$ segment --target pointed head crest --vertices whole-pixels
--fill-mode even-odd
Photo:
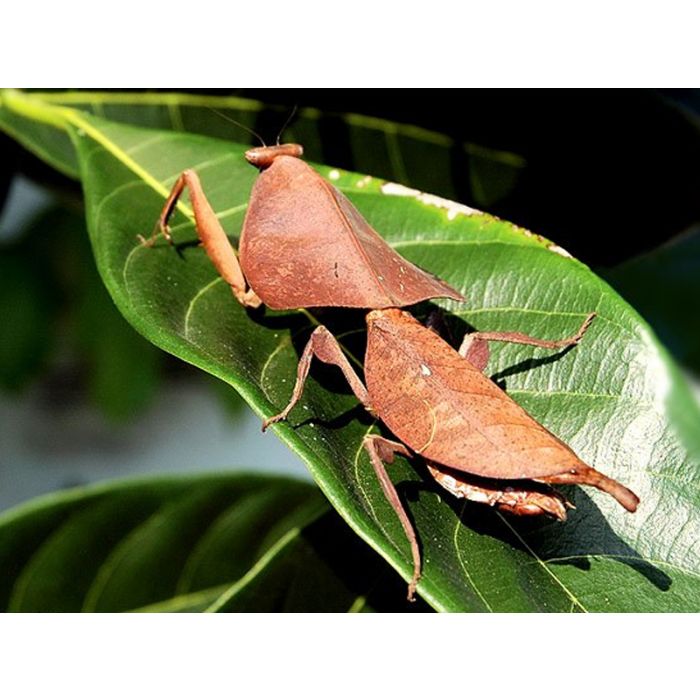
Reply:
[[[284,144],[272,146],[263,146],[250,149],[245,152],[245,157],[248,162],[261,170],[263,170],[270,166],[277,157],[283,155],[299,158],[303,155],[303,147],[298,144],[288,143],[290,144]]]

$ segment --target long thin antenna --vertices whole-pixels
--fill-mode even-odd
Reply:
[[[260,135],[256,132],[250,128],[227,115],[219,110],[212,107],[207,107],[212,111],[220,117],[225,120],[243,129],[258,139],[265,148],[267,145]]]
[[[277,145],[280,145],[280,139],[284,131],[294,117],[296,113],[298,108],[298,104],[295,104],[290,114],[280,130],[277,137],[276,142]]]

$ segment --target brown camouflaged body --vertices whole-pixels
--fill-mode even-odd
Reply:
[[[350,307],[374,309],[408,306],[430,298],[443,297],[462,300],[462,296],[448,285],[402,258],[376,233],[344,195],[298,158],[280,154],[258,177],[253,188],[241,235],[239,250],[241,267],[249,285],[268,307],[275,309],[310,307]]]
[[[495,384],[435,333],[421,325],[406,312],[392,309],[368,314],[368,341],[365,363],[365,377],[371,405],[374,411],[400,440],[427,459],[464,472],[501,479],[529,479],[589,469],[570,448],[542,426]]]

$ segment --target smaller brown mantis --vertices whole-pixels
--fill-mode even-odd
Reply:
[[[629,489],[585,464],[569,447],[541,425],[482,373],[488,360],[488,341],[505,341],[550,348],[564,348],[578,343],[595,316],[590,314],[574,337],[556,341],[544,341],[518,333],[468,333],[458,352],[432,331],[400,309],[372,310],[367,316],[368,339],[364,365],[366,386],[359,379],[336,340],[323,325],[314,331],[300,359],[291,401],[282,412],[264,422],[264,428],[286,418],[302,394],[312,358],[337,366],[364,407],[388,426],[400,443],[374,434],[363,442],[384,492],[398,516],[411,546],[414,568],[407,595],[412,600],[422,569],[416,534],[383,464],[392,462],[395,454],[423,456],[432,476],[453,495],[487,503],[519,515],[547,514],[564,521],[569,503],[556,491],[519,483],[526,479],[545,484],[588,484],[610,494],[628,511],[635,512],[640,499]]]
[[[629,511],[636,510],[639,500],[629,489],[587,465],[565,444],[537,422],[482,373],[489,357],[488,341],[512,342],[553,349],[577,345],[596,314],[589,314],[576,334],[562,340],[543,340],[515,332],[467,334],[458,352],[400,308],[440,296],[462,301],[462,295],[437,278],[409,263],[388,246],[344,195],[300,160],[302,146],[286,144],[247,150],[246,159],[261,170],[253,190],[240,238],[240,262],[208,201],[195,172],[186,170],[175,183],[156,226],[171,241],[167,223],[184,188],[189,187],[198,234],[205,250],[241,305],[257,308],[262,302],[274,309],[325,306],[372,308],[367,317],[368,340],[364,366],[367,387],[352,368],[337,341],[323,325],[315,329],[299,361],[296,384],[289,405],[279,414],[265,421],[263,429],[286,418],[301,396],[313,357],[340,368],[357,398],[399,438],[399,443],[374,434],[363,442],[384,493],[397,514],[411,547],[414,568],[407,595],[412,599],[421,573],[421,558],[415,531],[384,466],[397,455],[422,455],[434,479],[455,496],[486,503],[518,515],[547,514],[564,521],[569,503],[550,484],[588,484],[611,494]]]

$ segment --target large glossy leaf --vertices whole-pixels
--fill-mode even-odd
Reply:
[[[512,191],[525,162],[520,155],[471,143],[456,143],[450,136],[414,126],[356,114],[323,114],[314,108],[301,108],[284,134],[285,139],[303,143],[308,157],[313,160],[321,160],[331,138],[336,148],[338,139],[342,139],[355,167],[359,170],[447,196],[455,196],[454,175],[469,183],[476,202],[487,206]],[[249,128],[265,129],[266,136],[273,137],[289,115],[288,108],[266,105],[258,101],[235,96],[220,96],[168,93],[71,92],[29,93],[6,91],[0,99],[0,127],[17,138],[29,149],[71,177],[78,177],[78,159],[62,120],[41,107],[69,106],[113,121],[142,126],[195,133],[246,142],[248,135],[240,128],[226,121],[226,116]],[[460,170],[454,170],[455,154],[459,154]]]
[[[11,611],[109,611],[184,612],[347,611],[425,610],[423,603],[409,607],[402,595],[402,581],[378,555],[356,538],[313,485],[284,478],[243,474],[223,474],[185,477],[164,477],[122,481],[61,492],[32,501],[0,515],[0,565],[4,574],[0,586],[0,609]]]
[[[632,487],[643,500],[637,515],[626,515],[608,496],[577,488],[568,493],[578,507],[566,524],[506,519],[481,507],[458,504],[429,483],[420,467],[399,459],[392,470],[420,534],[426,568],[419,591],[436,609],[449,610],[700,610],[697,489],[697,443],[698,411],[665,354],[642,319],[586,267],[543,240],[505,222],[365,178],[326,170],[398,251],[466,292],[467,305],[444,304],[453,326],[466,321],[481,329],[516,329],[546,338],[568,335],[591,309],[600,315],[582,345],[559,356],[515,347],[498,348],[489,368],[519,402],[594,465]],[[197,167],[209,196],[228,231],[238,231],[255,172],[242,161],[242,147],[205,138],[130,128],[77,114],[70,117],[80,158],[93,245],[104,280],[125,316],[155,343],[234,385],[260,415],[271,415],[287,402],[300,349],[316,319],[311,313],[249,313],[236,304],[198,247],[187,207],[174,226],[179,250],[162,245],[146,250],[134,238],[150,231],[168,188],[183,167]],[[276,427],[277,434],[305,459],[317,482],[350,525],[408,579],[411,564],[401,528],[382,495],[359,443],[374,427],[328,368],[316,368],[302,406],[292,415],[292,424]],[[323,320],[361,348],[361,330],[341,313],[327,313]]]
[[[43,498],[5,513],[0,521],[0,557],[3,573],[0,595],[2,608],[11,611],[122,611],[156,604],[164,609],[205,606],[246,573],[278,539],[309,523],[324,507],[323,500],[311,486],[289,480],[247,475],[221,475],[215,476],[137,480],[68,491]]]

